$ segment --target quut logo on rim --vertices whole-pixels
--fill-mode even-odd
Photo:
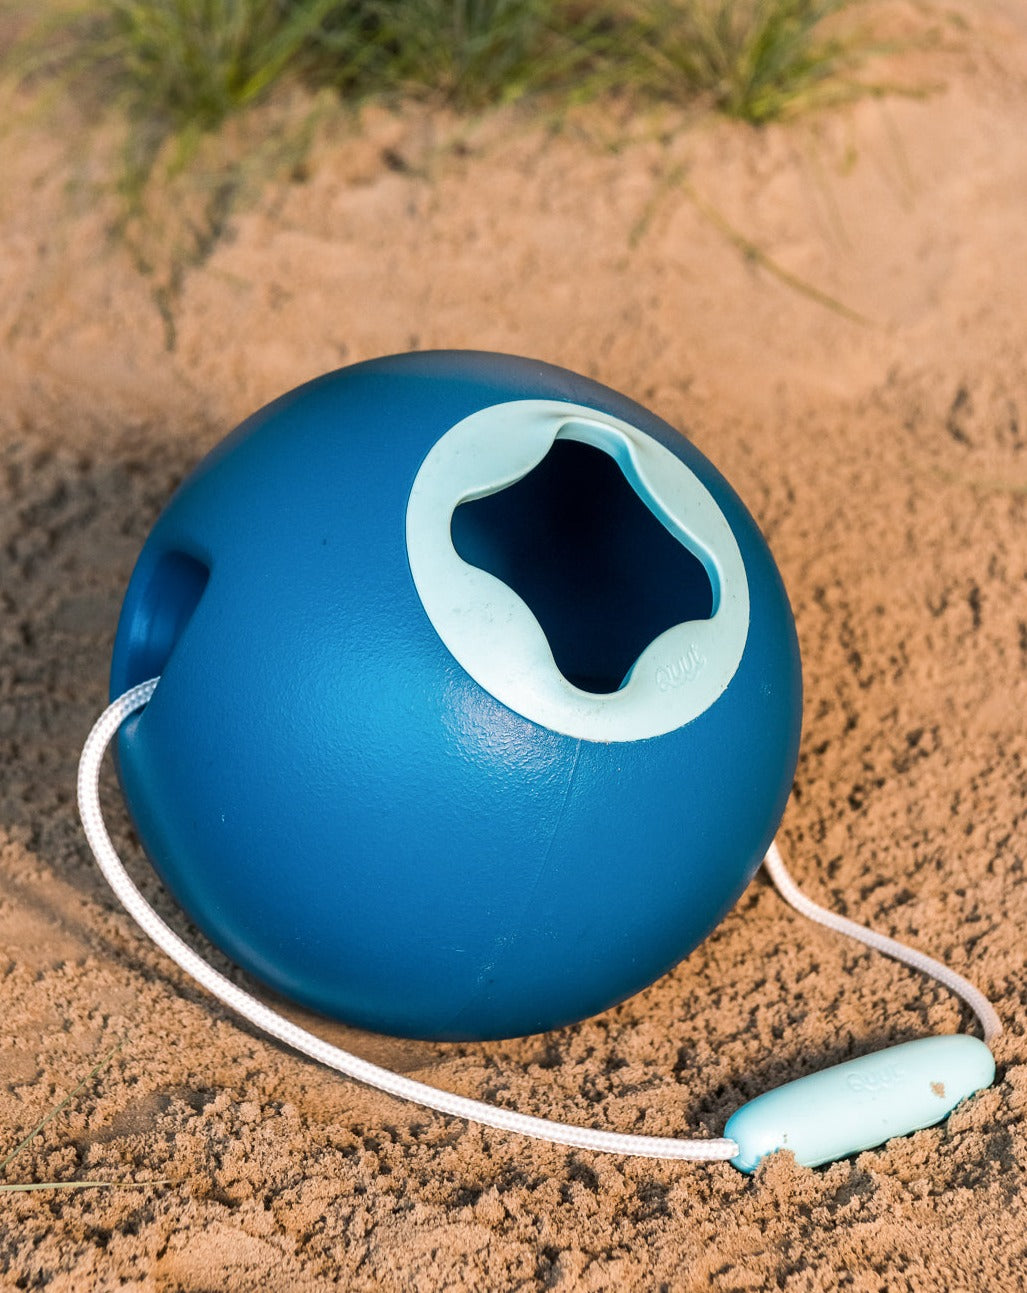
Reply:
[[[707,664],[707,658],[693,642],[684,654],[669,664],[658,667],[655,674],[656,685],[661,692],[668,692],[698,678]]]

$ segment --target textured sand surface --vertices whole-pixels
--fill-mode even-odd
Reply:
[[[164,297],[108,231],[115,212],[102,163],[74,132],[28,120],[0,140],[0,994],[0,1158],[119,1041],[119,1053],[4,1170],[5,1180],[166,1181],[140,1188],[4,1194],[0,1212],[0,1287],[53,1289],[699,1289],[1018,1290],[1027,1282],[1027,1002],[1024,945],[1027,899],[1027,17],[1021,3],[958,3],[944,10],[891,7],[894,29],[938,31],[884,72],[932,93],[870,98],[803,123],[758,132],[705,119],[619,123],[592,112],[557,134],[512,116],[471,127],[413,113],[319,136],[302,182],[267,189]],[[812,896],[944,958],[990,992],[1004,1020],[997,1083],[940,1126],[815,1172],[779,1157],[749,1180],[730,1168],[604,1159],[482,1131],[394,1102],[301,1061],[231,1020],[141,939],[94,869],[75,820],[73,786],[78,747],[101,704],[119,600],[140,544],[176,480],[242,416],[283,390],[339,364],[399,349],[460,345],[530,354],[586,372],[648,404],[689,434],[735,485],[764,528],[790,590],[803,649],[806,695],[802,756],[781,840]],[[718,931],[670,976],[616,1010],[559,1034],[488,1045],[426,1045],[311,1025],[368,1057],[448,1088],[542,1114],[649,1133],[717,1135],[735,1106],[772,1085],[886,1044],[971,1025],[948,993],[795,917],[759,877]],[[118,839],[159,910],[185,928],[134,850],[111,776],[106,797]],[[861,319],[831,308],[744,251],[726,228]]]

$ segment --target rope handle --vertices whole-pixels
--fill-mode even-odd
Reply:
[[[84,745],[78,771],[78,804],[85,835],[98,864],[112,891],[139,926],[174,962],[227,1007],[285,1045],[342,1074],[401,1099],[503,1131],[512,1131],[545,1141],[598,1152],[673,1160],[702,1161],[738,1160],[739,1144],[730,1137],[691,1139],[624,1134],[546,1120],[440,1090],[368,1062],[295,1025],[218,972],[180,938],[149,905],[124,868],[107,831],[99,799],[99,779],[103,756],[125,719],[146,706],[160,682],[157,677],[131,688],[109,705],[95,723]],[[784,899],[808,918],[854,938],[939,980],[968,1003],[982,1023],[986,1041],[1001,1033],[1001,1024],[991,1004],[975,986],[936,960],[818,906],[801,892],[787,871],[775,842],[764,859],[767,871]]]

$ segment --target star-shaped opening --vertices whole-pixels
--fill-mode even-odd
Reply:
[[[608,452],[572,439],[558,438],[544,459],[518,482],[496,493],[460,505],[453,514],[451,530],[454,547],[462,559],[502,580],[526,603],[545,633],[558,668],[574,686],[593,693],[617,692],[642,651],[663,632],[683,622],[710,619],[714,608],[714,589],[703,563],[653,514]]]

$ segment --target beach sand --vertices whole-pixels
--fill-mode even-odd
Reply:
[[[6,124],[0,210],[0,1158],[119,1043],[117,1054],[5,1168],[6,1182],[90,1179],[160,1185],[4,1194],[0,1217],[0,1288],[169,1290],[269,1289],[1018,1290],[1027,1282],[1027,1001],[1023,934],[1027,905],[1027,14],[1019,0],[957,0],[939,9],[894,3],[879,11],[895,33],[922,38],[877,65],[890,91],[760,131],[697,114],[633,116],[594,107],[553,123],[508,110],[471,123],[419,109],[327,121],[291,182],[270,182],[233,208],[190,264],[141,264],[114,227],[111,150],[71,102]],[[648,1163],[559,1149],[429,1114],[324,1071],[238,1024],[149,945],[110,895],[84,844],[73,803],[77,752],[102,704],[118,607],[138,549],[176,481],[241,418],[281,392],[328,369],[383,353],[463,346],[531,355],[589,374],[646,404],[691,437],[740,492],[769,539],[796,611],[806,681],[802,752],[780,840],[796,876],[814,898],[943,958],[990,993],[1004,1021],[996,1083],[938,1126],[816,1171],[778,1155],[750,1179],[726,1165]],[[454,1091],[569,1121],[653,1134],[718,1135],[734,1107],[771,1086],[879,1047],[974,1024],[945,989],[799,919],[758,876],[724,924],[674,972],[617,1009],[557,1034],[484,1045],[401,1042],[290,1013],[363,1056]],[[137,853],[111,773],[104,789],[114,835],[158,910],[226,967],[181,918]],[[167,245],[140,225],[134,246]]]

